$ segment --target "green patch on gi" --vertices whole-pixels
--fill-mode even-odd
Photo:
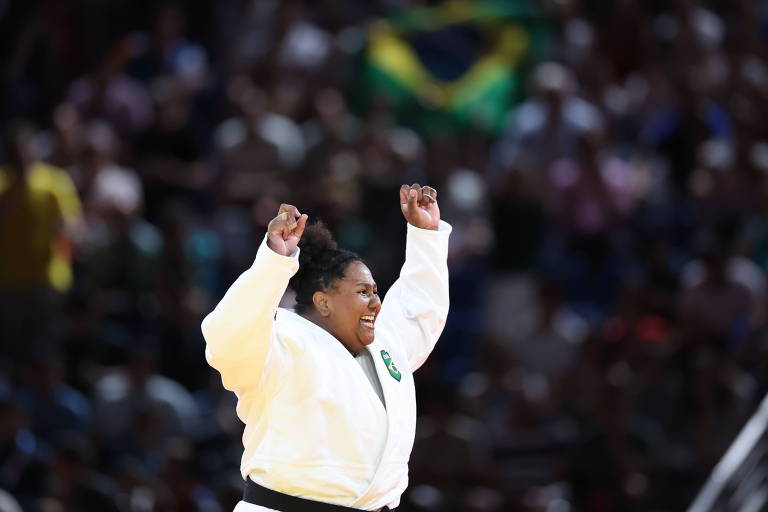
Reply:
[[[401,379],[402,375],[395,365],[394,361],[393,361],[389,355],[386,350],[381,350],[381,355],[388,370],[391,376],[399,382]]]

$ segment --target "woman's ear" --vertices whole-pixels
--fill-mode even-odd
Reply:
[[[330,309],[329,298],[328,294],[322,291],[316,291],[313,295],[313,302],[315,307],[318,311],[323,317],[328,317],[330,314]]]

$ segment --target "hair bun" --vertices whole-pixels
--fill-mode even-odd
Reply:
[[[306,226],[299,244],[301,251],[299,257],[299,262],[301,266],[309,265],[316,261],[318,257],[328,251],[337,249],[338,245],[331,232],[320,219],[310,225]]]

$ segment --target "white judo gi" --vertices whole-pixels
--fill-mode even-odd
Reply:
[[[206,359],[221,373],[223,385],[238,396],[237,414],[245,424],[241,475],[269,489],[308,499],[367,510],[396,507],[408,482],[408,463],[415,435],[416,407],[413,373],[426,360],[442,331],[449,308],[447,254],[450,225],[441,221],[439,231],[420,229],[408,224],[405,261],[399,278],[388,291],[375,324],[375,341],[366,348],[372,355],[385,400],[385,408],[354,356],[331,334],[310,321],[278,305],[291,277],[298,271],[298,250],[291,256],[282,256],[268,248],[265,237],[252,266],[235,281],[215,309],[203,320],[202,329],[206,342]],[[262,511],[270,509],[241,502],[235,511]]]

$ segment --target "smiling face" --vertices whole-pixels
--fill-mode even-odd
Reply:
[[[381,307],[377,286],[369,269],[360,261],[352,261],[347,266],[343,278],[336,280],[334,284],[323,292],[316,292],[314,299],[315,305],[322,318],[322,326],[338,339],[349,351],[354,353],[359,351],[374,341],[375,333],[375,322]]]

